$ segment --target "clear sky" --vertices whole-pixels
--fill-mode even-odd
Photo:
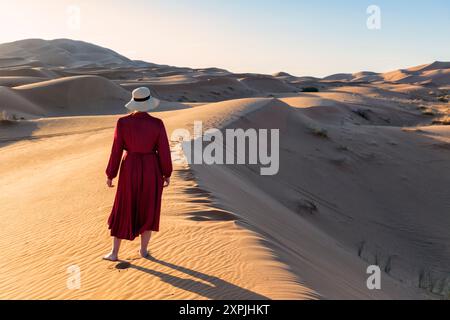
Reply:
[[[284,71],[297,75],[307,75],[322,76],[340,72],[373,71],[385,71],[432,62],[438,60],[450,61],[450,0],[339,0],[126,0],[0,0],[0,43],[29,38],[70,38],[90,42],[110,48],[133,59],[140,59],[155,63],[194,67],[221,67],[236,72],[251,72],[270,73]],[[371,5],[377,5],[381,10],[381,30],[370,30],[367,26],[367,8]],[[80,20],[76,17],[80,9]]]

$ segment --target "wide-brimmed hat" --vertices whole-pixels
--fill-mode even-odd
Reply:
[[[156,109],[159,105],[161,101],[156,98],[151,96],[150,90],[146,87],[142,87],[135,89],[132,93],[132,99],[129,103],[124,106],[131,111],[136,111],[147,112]]]

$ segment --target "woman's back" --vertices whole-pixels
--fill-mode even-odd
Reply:
[[[131,152],[145,153],[154,151],[158,143],[158,139],[162,129],[162,121],[149,115],[148,113],[135,113],[119,119],[121,123],[124,142],[124,149]]]
[[[106,173],[109,178],[113,179],[117,176],[119,168],[123,150],[127,150],[127,154],[133,153],[140,154],[156,153],[161,170],[161,174],[165,177],[170,177],[172,172],[172,165],[169,145],[166,131],[162,120],[151,116],[145,112],[137,112],[121,118],[118,120],[114,136],[114,141],[111,153],[110,161],[107,168]]]

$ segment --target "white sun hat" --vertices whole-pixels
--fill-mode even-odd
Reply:
[[[161,101],[156,98],[151,96],[150,90],[146,87],[141,87],[136,89],[132,93],[132,99],[129,103],[124,106],[131,111],[147,112],[156,109],[159,105]]]

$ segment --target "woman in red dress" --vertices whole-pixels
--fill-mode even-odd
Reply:
[[[117,261],[121,240],[133,240],[141,235],[141,246],[140,253],[143,258],[148,256],[148,245],[153,231],[159,231],[162,192],[164,187],[169,187],[172,170],[172,164],[169,144],[165,127],[162,120],[150,116],[147,112],[154,109],[159,105],[159,101],[151,96],[149,88],[139,88],[133,91],[133,100],[125,106],[134,112],[119,119],[115,129],[114,140],[108,165],[106,171],[108,187],[113,188],[113,179],[117,177],[120,168],[119,180],[115,200],[108,222],[112,238],[114,236],[112,252],[103,258],[110,261]]]

